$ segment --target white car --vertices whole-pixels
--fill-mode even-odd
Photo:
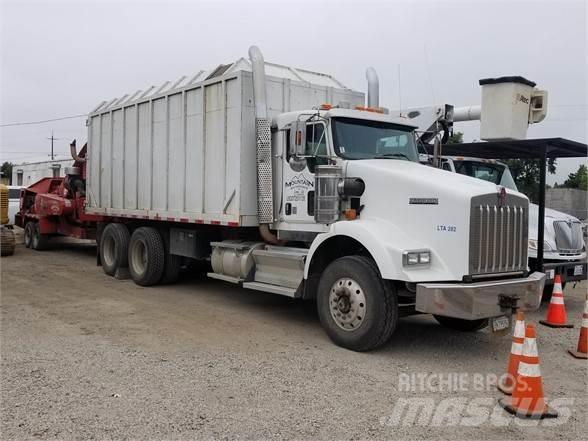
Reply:
[[[10,185],[12,186],[8,186],[8,191],[9,207],[8,211],[9,221],[9,225],[13,225],[15,221],[15,214],[19,211],[20,205],[20,191],[23,186],[14,186]]]

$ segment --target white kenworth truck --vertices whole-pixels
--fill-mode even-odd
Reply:
[[[461,330],[478,330],[491,319],[494,331],[507,326],[514,308],[533,310],[539,306],[545,276],[541,273],[529,273],[527,265],[529,201],[523,194],[486,182],[419,164],[414,128],[406,118],[390,117],[378,102],[378,81],[374,69],[368,69],[368,105],[362,93],[348,89],[332,76],[265,62],[259,49],[251,46],[248,57],[215,69],[104,103],[88,115],[86,213],[101,216],[98,238],[99,258],[106,274],[122,277],[127,270],[134,282],[144,286],[175,281],[181,269],[199,261],[209,265],[208,276],[247,288],[302,299],[316,299],[321,324],[335,344],[362,352],[384,344],[395,330],[400,315],[432,313],[442,325]]]

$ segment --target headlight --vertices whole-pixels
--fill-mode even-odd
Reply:
[[[430,250],[415,250],[413,251],[405,251],[403,254],[403,265],[406,266],[422,265],[426,265],[430,264],[431,259]]]
[[[535,250],[537,250],[538,241],[534,239],[529,239],[529,248]],[[553,249],[547,241],[544,241],[543,247],[544,249],[544,251],[552,251]]]

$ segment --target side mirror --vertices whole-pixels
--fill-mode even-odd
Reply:
[[[289,154],[296,157],[305,155],[306,133],[306,122],[298,120],[293,122],[291,127],[290,134],[290,139]]]

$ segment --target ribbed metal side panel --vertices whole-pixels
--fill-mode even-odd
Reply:
[[[581,251],[583,244],[583,236],[581,224],[577,222],[555,221],[553,223],[557,248],[558,252],[577,252]]]
[[[256,118],[256,137],[257,161],[258,219],[259,223],[269,223],[273,222],[273,207],[272,186],[273,182],[271,162],[271,143],[270,120],[262,118]]]
[[[509,195],[504,204],[497,204],[497,194],[478,196],[472,199],[470,222],[469,270],[471,275],[489,274],[518,271],[524,271],[527,267],[528,243],[528,200]]]

